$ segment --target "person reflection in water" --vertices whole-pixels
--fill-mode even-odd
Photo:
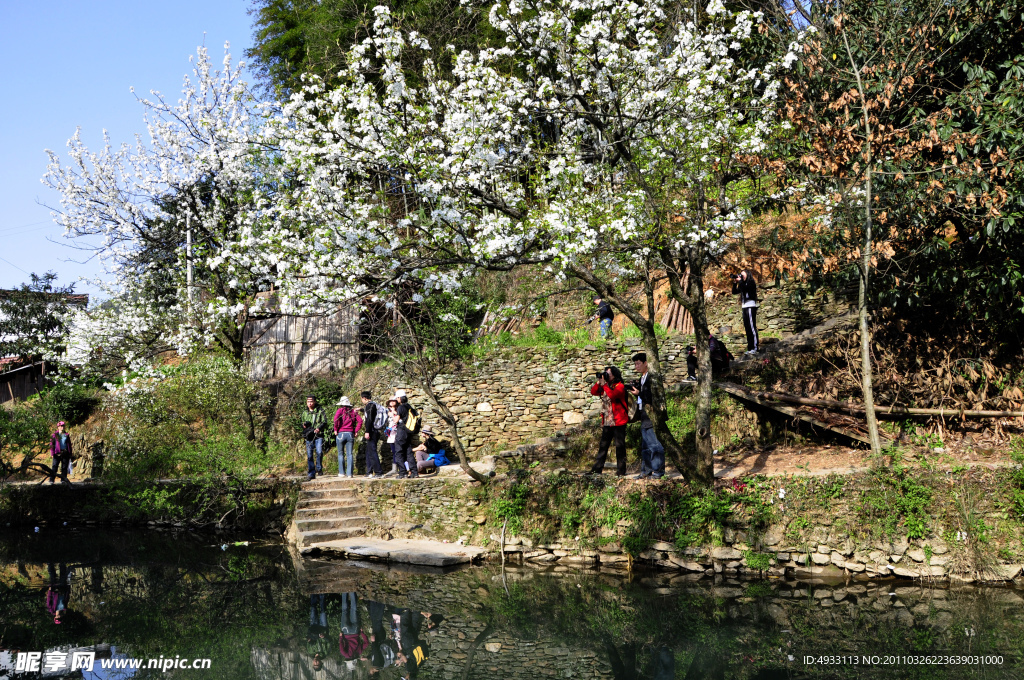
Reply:
[[[339,639],[339,647],[342,658],[347,661],[351,661],[360,658],[363,653],[369,647],[370,641],[365,633],[361,629],[359,617],[357,596],[355,592],[341,593],[341,631]]]
[[[323,663],[329,652],[329,645],[327,637],[328,625],[325,594],[315,594],[310,596],[310,611],[306,642],[307,651],[312,658],[312,666],[314,671],[320,671],[323,667]]]
[[[370,643],[367,652],[371,667],[370,674],[376,674],[380,669],[390,666],[394,663],[396,655],[390,639],[389,632],[384,623],[387,608],[385,604],[370,600],[366,602],[369,616],[371,633],[369,639]]]
[[[629,644],[625,645],[620,652],[613,643],[607,641],[607,647],[610,663],[615,680],[675,680],[675,661],[673,652],[667,646],[662,646],[651,651],[651,661],[648,673],[641,672],[637,667],[637,646]],[[685,678],[690,679],[689,673]]]
[[[415,612],[408,609],[395,610],[391,615],[392,630],[398,651],[396,661],[397,666],[404,667],[403,680],[407,680],[418,676],[420,667],[429,657],[430,649],[425,640],[420,637],[425,624],[427,631],[433,631],[443,620],[442,616],[428,612]]]
[[[61,563],[59,567],[59,577],[57,569],[53,563],[48,563],[48,568],[50,583],[46,593],[45,600],[47,610],[54,618],[54,624],[61,625],[70,600],[71,593],[70,582],[70,574],[66,564]]]

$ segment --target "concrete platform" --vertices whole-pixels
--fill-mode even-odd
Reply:
[[[487,551],[483,548],[431,541],[400,539],[387,540],[361,537],[315,543],[301,550],[302,556],[334,556],[350,559],[363,559],[437,567],[445,567],[469,563],[483,556]]]

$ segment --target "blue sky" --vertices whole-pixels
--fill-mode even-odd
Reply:
[[[176,102],[179,97],[183,78],[190,70],[188,58],[204,40],[216,64],[222,56],[226,40],[236,63],[251,44],[250,0],[177,0],[173,2],[94,0],[25,2],[17,0],[0,0],[0,90],[3,94],[0,119],[0,288],[11,288],[28,279],[28,272],[56,271],[62,283],[99,276],[102,270],[96,262],[77,263],[90,255],[69,247],[44,204],[59,205],[59,197],[40,183],[48,161],[43,149],[50,148],[66,158],[66,142],[80,125],[84,141],[93,149],[102,149],[102,129],[107,129],[115,143],[131,142],[135,133],[145,133],[142,107],[128,89],[134,85],[140,96],[157,89]],[[89,285],[78,284],[78,291],[96,293]]]

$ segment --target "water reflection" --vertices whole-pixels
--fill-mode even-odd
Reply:
[[[14,666],[18,653],[61,654],[91,651],[99,661],[210,658],[209,671],[170,672],[169,677],[287,679],[442,679],[588,678],[618,680],[821,678],[1020,678],[1024,636],[1024,596],[1015,588],[950,588],[894,581],[862,582],[699,580],[684,575],[612,573],[482,567],[448,573],[426,570],[397,571],[381,565],[294,559],[284,546],[269,543],[224,550],[203,537],[142,534],[116,537],[99,532],[46,541],[0,536],[0,678],[82,677],[81,672],[16,673]],[[942,654],[1002,657],[1002,664],[929,667],[805,664],[805,657]],[[153,669],[118,669],[84,677],[155,677]]]

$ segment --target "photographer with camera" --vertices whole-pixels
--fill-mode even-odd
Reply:
[[[616,367],[612,366],[596,374],[596,382],[591,389],[591,394],[601,398],[602,435],[597,458],[591,470],[592,474],[602,474],[610,445],[614,438],[616,448],[616,475],[620,477],[626,475],[626,460],[627,456],[625,442],[626,426],[629,421],[625,387],[620,370]]]
[[[757,296],[756,283],[753,273],[749,270],[744,270],[737,274],[732,275],[733,282],[732,293],[738,295],[746,334],[748,348],[746,354],[751,355],[759,352],[759,338],[756,325],[756,313],[759,305]]]
[[[612,322],[614,318],[614,313],[609,304],[599,297],[594,299],[594,303],[597,307],[597,312],[588,319],[588,323],[595,320],[599,320],[600,334],[602,338],[606,338],[610,334]]]
[[[319,474],[323,472],[322,465],[324,436],[324,432],[329,421],[328,416],[317,404],[315,397],[311,395],[306,397],[306,410],[302,412],[303,436],[306,444],[307,462],[307,479],[312,480]]]

